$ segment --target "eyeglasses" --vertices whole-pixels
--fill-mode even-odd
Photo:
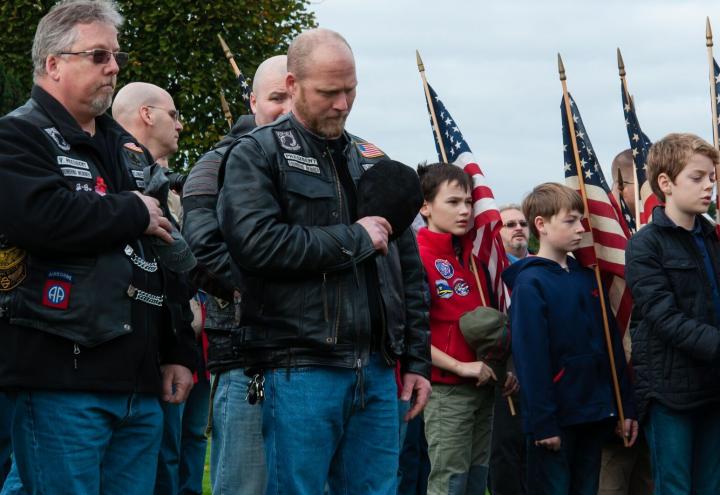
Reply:
[[[159,109],[164,111],[176,122],[180,122],[181,118],[180,114],[177,110],[173,109],[166,109],[166,108],[149,105],[146,105],[146,107],[155,109]]]
[[[521,228],[526,228],[528,225],[527,221],[523,220],[517,221],[513,220],[507,222],[503,224],[503,226],[511,229],[516,227],[519,224]]]
[[[88,50],[73,52],[59,52],[60,55],[76,55],[83,56],[92,55],[92,60],[94,64],[101,65],[109,63],[112,55],[120,69],[126,66],[129,60],[129,54],[126,52],[113,52],[109,50],[101,49],[91,49],[93,50]]]

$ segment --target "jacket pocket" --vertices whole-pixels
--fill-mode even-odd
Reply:
[[[340,223],[339,213],[338,209],[340,205],[337,188],[331,181],[320,176],[313,176],[305,173],[289,171],[285,173],[285,184],[287,207],[286,211],[290,222],[302,225],[326,225]]]
[[[599,389],[606,385],[611,378],[605,362],[607,358],[602,354],[585,354],[565,358],[562,362],[561,369],[556,372],[553,379],[557,396],[557,402],[561,409],[563,405],[574,406],[580,406],[597,402]]]
[[[685,259],[671,259],[663,259],[663,265],[667,277],[672,287],[672,291],[676,295],[675,299],[680,309],[691,314],[696,314],[693,306],[698,297],[699,292],[704,294],[706,289],[706,282],[700,275],[700,269],[697,264],[691,260]]]
[[[62,260],[53,260],[32,256],[28,256],[28,277],[17,289],[11,311],[10,323],[36,329],[60,336],[87,347],[93,347],[117,337],[131,332],[131,300],[126,294],[132,278],[132,267],[126,257],[119,251],[86,258],[66,258]]]

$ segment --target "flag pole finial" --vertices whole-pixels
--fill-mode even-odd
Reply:
[[[566,78],[565,70],[564,66],[560,53],[558,53],[558,69],[561,82],[566,80]]]
[[[619,72],[620,77],[624,77],[626,76],[625,65],[624,67],[624,62],[619,46],[617,49],[617,60]]]
[[[223,51],[226,58],[230,59],[234,56],[233,55],[228,46],[220,34],[217,34],[217,36],[221,45]]]
[[[713,45],[713,38],[711,26],[710,22],[709,17],[706,17],[706,46],[708,47],[712,47]]]
[[[416,50],[416,60],[419,72],[424,72],[424,65],[422,59],[418,50]]]

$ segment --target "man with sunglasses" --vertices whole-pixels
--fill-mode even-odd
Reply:
[[[154,199],[139,194],[127,171],[121,143],[127,140],[127,132],[104,113],[110,106],[118,72],[128,57],[118,50],[117,30],[123,20],[111,1],[67,0],[56,4],[38,25],[32,49],[35,82],[29,102],[0,120],[0,317],[0,389],[7,391],[14,405],[12,438],[15,464],[10,475],[30,493],[101,493],[146,494],[152,492],[162,428],[162,414],[158,397],[174,403],[184,400],[191,386],[195,355],[189,316],[178,302],[183,297],[170,282],[149,241],[151,235],[170,243],[170,224]]]

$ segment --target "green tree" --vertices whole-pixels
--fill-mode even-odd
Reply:
[[[4,65],[0,61],[0,117],[22,104],[27,99],[27,93],[21,82],[12,74],[8,72]]]
[[[217,39],[217,34],[221,34],[235,54],[235,60],[246,77],[250,78],[258,64],[267,57],[285,52],[290,41],[300,32],[315,25],[314,15],[307,11],[307,0],[222,0],[199,2],[192,0],[120,0],[118,4],[125,18],[120,38],[121,50],[130,52],[130,64],[119,74],[118,87],[132,81],[143,81],[155,84],[169,91],[182,115],[184,128],[180,138],[180,152],[175,158],[174,168],[187,168],[228,130],[220,105],[219,92],[224,92],[235,118],[244,112],[239,87]],[[12,0],[0,3],[0,61],[25,89],[22,98],[26,98],[32,85],[31,45],[37,23],[55,2],[44,0]]]

